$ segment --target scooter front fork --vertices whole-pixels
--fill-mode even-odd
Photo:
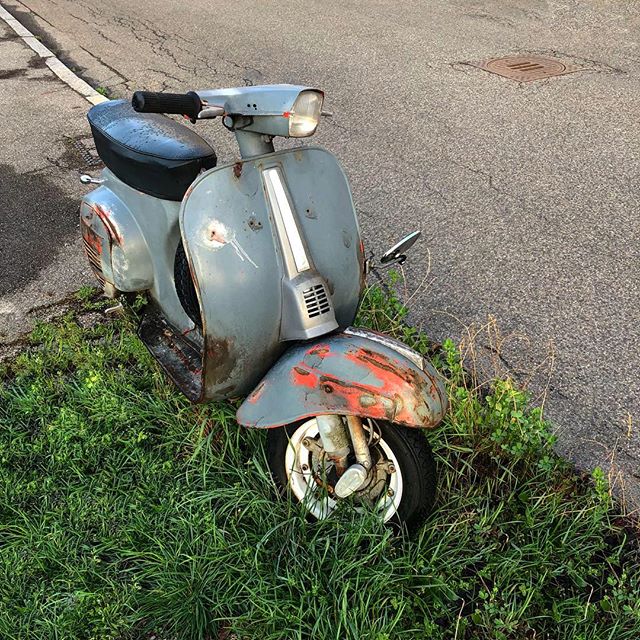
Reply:
[[[348,435],[341,417],[337,415],[321,415],[316,417],[319,434],[322,445],[326,455],[334,464],[338,477],[341,477],[347,468],[347,459],[351,449]]]
[[[372,465],[372,461],[365,431],[363,427],[361,418],[354,416],[346,416],[347,429],[340,415],[321,415],[316,418],[321,442],[324,450],[329,459],[333,461],[339,479],[335,486],[335,495],[340,498],[346,498],[360,488],[365,482]],[[357,462],[347,467],[347,459],[352,447]]]

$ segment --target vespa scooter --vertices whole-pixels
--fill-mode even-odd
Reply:
[[[97,150],[105,166],[99,178],[81,176],[81,182],[98,186],[84,197],[79,211],[86,256],[107,297],[146,292],[148,303],[143,310],[138,334],[169,377],[193,403],[247,396],[237,411],[237,423],[246,427],[268,429],[268,458],[274,479],[317,518],[325,518],[345,498],[375,508],[385,521],[402,521],[412,528],[422,521],[434,501],[435,465],[428,444],[416,428],[435,427],[446,412],[447,397],[441,378],[422,356],[396,340],[352,325],[365,283],[365,257],[349,185],[334,155],[312,146],[274,151],[274,136],[302,138],[314,135],[323,111],[324,92],[304,86],[267,85],[174,94],[135,92],[131,104],[119,99],[94,106],[88,115]],[[181,114],[193,121],[220,117],[224,126],[235,134],[241,157],[219,167],[213,147],[193,131],[163,114]],[[380,262],[399,262],[419,234],[413,234],[385,254]]]

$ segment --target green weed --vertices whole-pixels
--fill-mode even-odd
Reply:
[[[398,638],[469,639],[636,640],[640,635],[640,553],[634,524],[619,514],[601,470],[586,478],[554,454],[550,427],[521,390],[508,380],[496,380],[488,392],[478,390],[463,368],[459,347],[450,340],[438,348],[422,333],[405,325],[406,310],[395,296],[376,287],[367,290],[358,322],[393,334],[429,355],[448,381],[451,409],[442,427],[427,434],[438,460],[440,478],[438,508],[414,539],[399,537],[370,517],[345,509],[326,522],[309,523],[301,508],[277,499],[265,460],[264,433],[238,428],[230,402],[193,407],[168,384],[124,318],[82,329],[73,313],[54,324],[40,324],[31,336],[31,348],[8,365],[0,395],[0,638],[48,639],[221,638],[234,631],[242,639],[387,640]],[[98,302],[84,290],[79,298],[93,309]]]

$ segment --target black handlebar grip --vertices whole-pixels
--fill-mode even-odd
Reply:
[[[131,104],[134,110],[138,112],[149,113],[159,113],[185,115],[195,120],[202,109],[202,103],[198,94],[192,91],[185,94],[181,94],[157,92],[136,91],[133,95]]]

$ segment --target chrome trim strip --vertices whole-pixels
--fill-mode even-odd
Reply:
[[[409,360],[420,369],[424,370],[423,356],[419,353],[410,348],[399,341],[389,337],[373,332],[355,327],[349,327],[344,330],[344,334],[351,335],[363,338],[368,339],[383,345],[395,351]]]
[[[272,167],[262,171],[263,178],[266,188],[267,197],[275,219],[278,235],[282,241],[286,238],[287,244],[293,258],[297,272],[300,273],[310,269],[310,263],[286,192],[278,168]]]

